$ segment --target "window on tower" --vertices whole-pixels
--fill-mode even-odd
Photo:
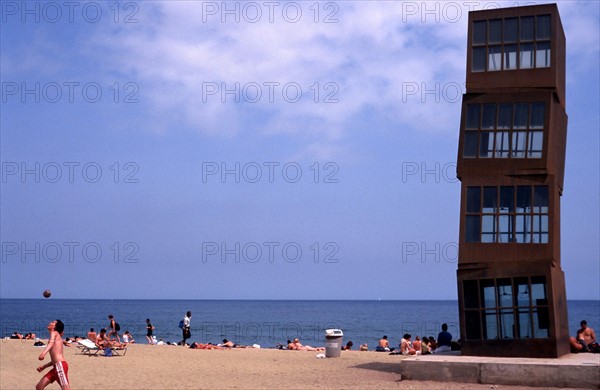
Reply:
[[[551,67],[551,15],[539,15],[516,18],[516,17],[475,21],[472,27],[472,56],[471,71],[477,72],[540,68]]]
[[[533,103],[501,103],[467,104],[463,148],[463,158],[518,158],[537,159],[542,158],[543,152],[545,113],[545,104],[540,102]]]

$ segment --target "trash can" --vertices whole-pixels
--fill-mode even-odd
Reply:
[[[325,339],[326,337],[326,357],[329,358],[336,357],[340,357],[341,353],[343,334],[342,330],[338,329],[327,329]]]

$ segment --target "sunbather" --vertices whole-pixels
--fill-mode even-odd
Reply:
[[[289,348],[293,350],[312,351],[323,351],[326,349],[322,347],[319,347],[305,346],[300,343],[298,338],[295,338],[293,342],[291,343],[292,347],[293,348]]]
[[[393,348],[390,348],[388,339],[387,335],[384,335],[379,341],[378,345],[375,350],[375,351],[380,352],[388,352],[393,351]]]
[[[210,343],[206,344],[198,343],[199,342],[195,342],[190,345],[190,348],[195,349],[205,349],[210,350],[217,349],[221,350],[223,349],[227,349],[220,346],[215,345]]]
[[[97,336],[96,332],[95,332],[94,328],[90,328],[90,330],[87,335],[87,338],[92,341],[96,342]]]
[[[10,337],[10,339],[23,339],[23,335],[21,334],[17,331],[15,331]]]
[[[415,349],[415,351],[421,351],[422,349],[422,343],[419,336],[416,336],[415,340],[412,344],[413,349]]]
[[[411,339],[411,335],[409,334],[404,334],[400,344],[401,353],[404,355],[415,355],[416,353],[415,349],[412,346],[410,339]]]
[[[128,343],[134,343],[135,341],[132,336],[129,332],[130,331],[125,331],[125,333],[123,335],[123,343],[127,344]]]
[[[101,329],[100,334],[97,336],[95,344],[100,348],[122,348],[126,347],[126,344],[125,344],[115,341],[109,339],[105,328]]]

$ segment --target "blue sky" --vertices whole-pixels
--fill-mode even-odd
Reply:
[[[33,298],[48,288],[58,298],[275,299],[456,299],[456,272],[460,185],[455,176],[461,97],[464,90],[468,10],[531,4],[526,2],[405,2],[381,1],[295,2],[228,2],[225,10],[222,2],[2,2],[1,47],[2,104],[0,117],[2,166],[0,295],[4,298]],[[599,2],[565,1],[558,4],[567,40],[567,111],[569,118],[565,182],[562,204],[562,262],[569,299],[600,299],[599,123]]]

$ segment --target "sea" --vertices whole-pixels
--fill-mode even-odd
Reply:
[[[224,338],[243,345],[259,345],[263,348],[271,348],[297,337],[305,345],[324,346],[325,329],[340,329],[343,333],[343,342],[352,341],[355,346],[366,343],[373,348],[383,335],[387,335],[392,345],[397,345],[405,332],[415,336],[436,336],[444,322],[448,324],[450,333],[457,339],[459,334],[458,301],[444,300],[383,300],[379,301],[345,300],[115,300],[51,299],[0,299],[1,337],[9,337],[15,330],[23,334],[32,332],[43,339],[48,336],[46,328],[50,320],[61,319],[65,324],[65,337],[85,336],[91,327],[98,331],[109,326],[108,314],[112,314],[121,327],[121,333],[128,330],[139,343],[146,343],[146,318],[150,319],[155,328],[154,333],[157,338],[170,342],[181,341],[181,329],[177,326],[187,310],[192,312],[191,328],[192,336],[191,341],[221,343]],[[586,319],[590,327],[600,330],[600,301],[572,300],[568,302],[569,334],[574,335],[582,319]]]

